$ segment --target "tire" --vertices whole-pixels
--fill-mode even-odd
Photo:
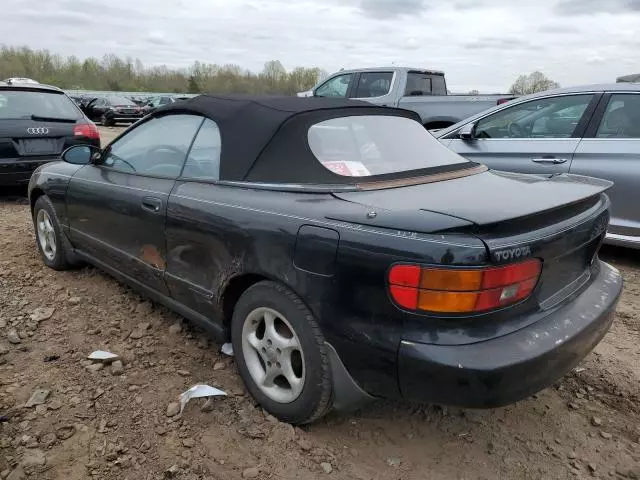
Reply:
[[[101,124],[106,127],[114,125],[114,122],[107,117],[104,113],[101,117]]]
[[[47,266],[55,270],[67,270],[74,267],[78,264],[72,261],[73,255],[73,250],[66,236],[61,230],[59,221],[53,205],[48,196],[44,195],[37,199],[34,206],[33,213],[33,219],[36,237],[36,243],[42,259]],[[44,235],[47,230],[49,235]],[[42,240],[45,236],[47,241]]]
[[[246,290],[237,303],[232,316],[231,335],[238,370],[248,390],[264,409],[280,420],[294,425],[313,422],[327,413],[331,407],[332,385],[329,358],[323,335],[318,324],[310,311],[294,293],[276,282],[265,281],[256,284]],[[268,370],[275,379],[262,384],[257,379],[262,375],[266,379]],[[268,316],[273,316],[272,323],[275,329],[267,329]],[[258,347],[251,346],[250,342],[258,342]],[[287,372],[277,376],[274,371]],[[296,341],[300,347],[297,352],[295,347]],[[264,348],[270,349],[259,353]]]

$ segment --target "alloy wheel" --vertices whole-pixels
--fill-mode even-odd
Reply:
[[[42,209],[38,211],[36,220],[37,226],[37,236],[43,253],[48,260],[53,261],[55,258],[57,249],[56,236],[52,221],[47,211]]]
[[[287,319],[280,313],[270,308],[261,307],[252,311],[245,319],[242,332],[242,353],[249,372],[257,387],[269,398],[280,403],[290,403],[296,400],[300,395],[304,386],[305,372],[304,357],[301,344],[296,333]]]

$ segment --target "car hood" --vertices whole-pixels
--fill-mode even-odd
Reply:
[[[431,212],[455,217],[479,225],[488,225],[537,214],[570,205],[600,194],[612,186],[612,182],[593,178],[566,174],[550,176],[530,175],[493,171],[487,172],[451,180],[383,190],[335,193],[335,196],[344,200],[387,210],[407,211],[409,209]]]

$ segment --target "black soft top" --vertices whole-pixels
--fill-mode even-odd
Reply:
[[[173,113],[190,113],[202,115],[215,121],[220,131],[222,142],[220,165],[220,181],[244,181],[272,183],[319,184],[342,184],[355,182],[355,178],[338,175],[323,167],[310,150],[307,137],[309,127],[324,120],[338,117],[364,115],[400,116],[420,121],[420,117],[412,111],[376,106],[365,102],[343,99],[308,97],[229,96],[202,95],[159,108],[153,115],[158,116]]]

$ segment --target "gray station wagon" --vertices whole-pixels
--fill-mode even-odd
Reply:
[[[549,175],[570,173],[602,178],[613,181],[615,185],[608,193],[612,202],[612,216],[606,239],[607,243],[640,249],[640,209],[637,202],[640,185],[640,84],[621,84],[586,86],[553,90],[520,98],[474,116],[446,129],[433,134],[449,148],[473,161],[482,163],[496,170]]]

